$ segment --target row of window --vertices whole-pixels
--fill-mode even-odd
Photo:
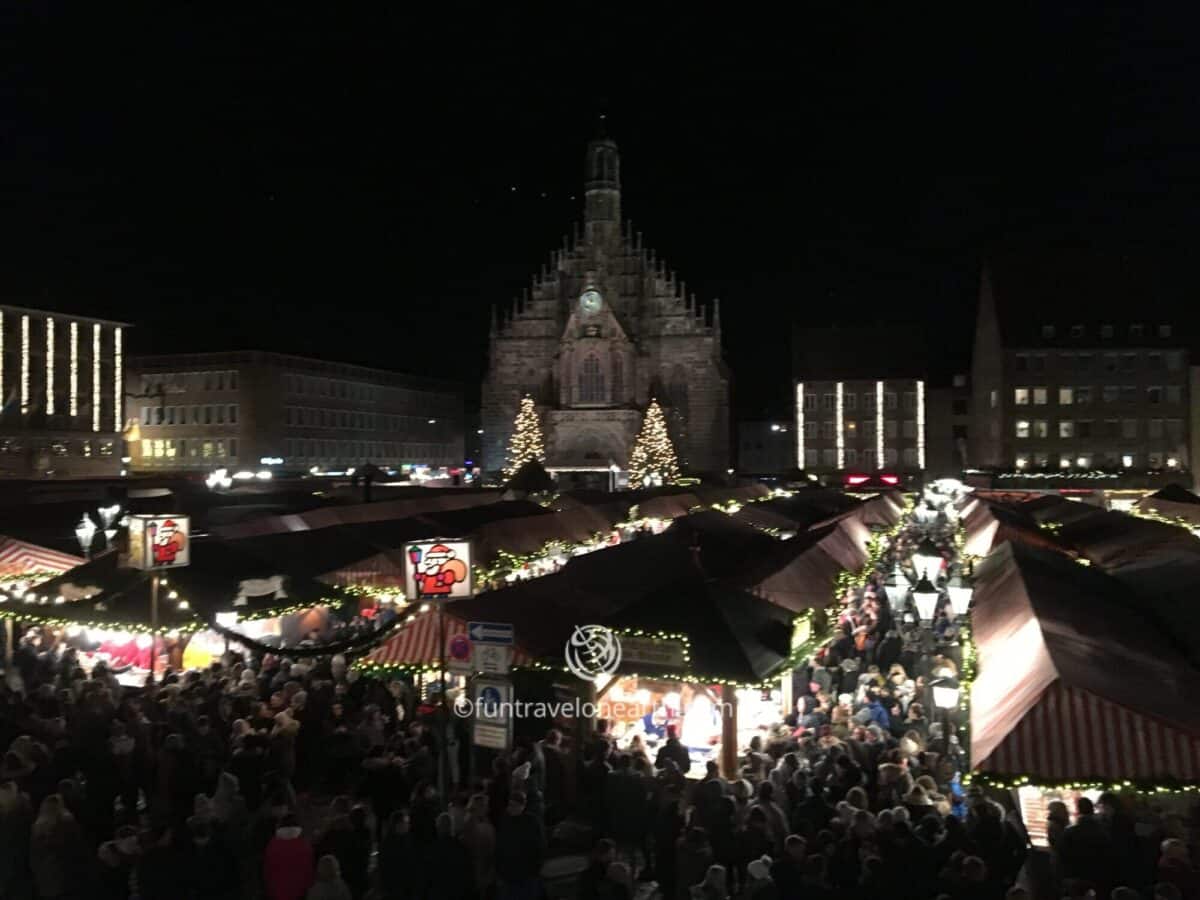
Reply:
[[[141,424],[148,426],[199,425],[226,424],[238,424],[238,404],[209,404],[190,406],[143,406],[141,413]]]
[[[1143,355],[1132,351],[1122,352],[1106,352],[1101,354],[1085,353],[1064,353],[1058,355],[1059,368],[1069,372],[1091,372],[1098,356],[1101,365],[1097,371],[1110,372],[1134,372],[1143,367],[1138,363],[1143,359]],[[1182,351],[1170,351],[1164,352],[1152,351],[1144,355],[1144,368],[1150,371],[1178,371],[1183,368],[1184,360]],[[1015,358],[1015,368],[1018,373],[1030,372],[1037,373],[1046,371],[1049,357],[1047,353],[1016,353]]]
[[[1098,452],[1062,453],[1053,454],[1047,451],[1036,451],[1018,454],[1015,458],[1015,465],[1018,470],[1033,469],[1045,470],[1054,468],[1065,469],[1075,468],[1088,469],[1095,467],[1110,469],[1121,467],[1131,468],[1143,463],[1150,469],[1174,469],[1180,466],[1179,458],[1170,451],[1153,451],[1143,455],[1135,452],[1110,449]]]
[[[1097,394],[1100,401],[1106,404],[1120,403],[1135,404],[1141,401],[1141,389],[1136,386],[1107,385],[1099,388],[1089,386],[1057,387],[1057,401],[1059,406],[1087,405],[1093,402]],[[1169,404],[1179,404],[1183,402],[1183,385],[1157,385],[1145,388],[1144,401],[1150,405]],[[1038,386],[1034,387],[1015,387],[1013,395],[1014,404],[1018,406],[1035,405],[1047,405],[1052,394],[1050,388]]]
[[[876,421],[872,419],[863,420],[843,419],[844,435],[849,438],[860,436],[871,438],[876,437]],[[830,441],[836,438],[836,420],[825,420],[820,422],[808,421],[804,422],[804,434],[806,439],[815,439],[819,436]],[[910,419],[899,422],[889,419],[884,422],[884,438],[897,438],[898,431],[904,438],[915,438],[917,431],[916,421]]]
[[[1137,419],[1109,419],[1100,421],[1088,420],[1058,420],[1056,434],[1060,438],[1120,437],[1126,439],[1137,439],[1142,429]],[[1165,437],[1172,441],[1182,441],[1184,436],[1184,421],[1180,419],[1165,419],[1158,418],[1145,420],[1145,438],[1158,439]],[[1053,426],[1048,420],[1016,420],[1015,425],[1015,436],[1020,439],[1049,437]]]
[[[292,394],[326,397],[367,402],[374,402],[378,396],[378,388],[361,382],[289,373],[285,373],[283,377],[285,390]]]
[[[351,441],[313,439],[285,439],[285,457],[290,460],[316,461],[375,462],[391,462],[454,461],[455,448],[452,444],[419,442],[411,443]]]
[[[1141,322],[1128,325],[1128,336],[1135,339],[1145,337],[1155,332]],[[1069,327],[1069,335],[1073,338],[1082,338],[1087,336],[1087,330],[1083,324],[1075,324]],[[1112,339],[1116,332],[1115,326],[1111,324],[1104,324],[1099,327],[1099,336],[1103,339]],[[1170,338],[1172,334],[1172,326],[1168,324],[1159,324],[1156,328],[1157,337],[1164,339]],[[1042,338],[1053,339],[1057,333],[1056,325],[1046,324],[1041,327]]]
[[[321,427],[396,432],[411,432],[430,425],[437,425],[439,420],[434,418],[406,415],[395,415],[370,412],[289,406],[284,408],[284,424],[290,426]]]
[[[187,439],[141,439],[142,460],[176,460],[189,459],[236,460],[238,451],[236,438],[191,438]]]
[[[148,396],[199,391],[237,391],[239,379],[237,370],[155,374],[146,374],[141,377],[141,392]]]
[[[844,463],[843,468],[875,468],[877,464],[877,456],[874,448],[860,451],[853,448],[846,448],[843,452]],[[823,449],[805,448],[805,467],[822,466],[832,468],[837,466],[837,451],[833,449]],[[904,466],[916,468],[920,462],[917,448],[906,448],[900,453],[894,448],[885,448],[883,462],[884,466],[895,466],[902,458]]]
[[[821,409],[827,411],[836,411],[836,393],[826,393],[822,395],[806,392],[804,396],[804,408],[806,412],[817,411],[819,399]],[[842,411],[852,411],[859,408],[859,395],[855,392],[844,392],[842,396]],[[874,411],[876,406],[876,391],[868,391],[861,394],[861,408],[865,411]],[[902,393],[903,409],[907,411],[916,410],[917,394],[913,391]],[[896,410],[898,395],[894,392],[884,392],[884,410]]]
[[[74,441],[54,440],[49,443],[49,450],[52,456],[62,457],[74,455],[85,458],[100,457],[113,457],[115,450],[114,440],[88,440]],[[32,448],[21,439],[0,439],[0,455],[12,455],[17,456],[26,454]],[[46,445],[40,445],[44,450]]]

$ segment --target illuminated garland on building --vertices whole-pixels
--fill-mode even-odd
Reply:
[[[1023,787],[1032,787],[1045,791],[1094,791],[1120,793],[1130,791],[1142,793],[1165,794],[1179,793],[1188,794],[1200,793],[1200,782],[1178,781],[1155,782],[1143,780],[1106,781],[1098,779],[1083,779],[1058,783],[1042,782],[1025,775],[1005,775],[977,772],[964,774],[962,780],[964,787],[971,784],[998,790],[1011,790]]]
[[[69,415],[73,417],[77,415],[78,411],[78,322],[72,321],[69,326]]]
[[[47,317],[45,328],[46,341],[45,356],[45,373],[46,377],[45,394],[45,411],[47,415],[53,415],[55,411],[54,384],[55,368],[55,320],[51,317]]]
[[[919,470],[924,471],[926,467],[925,404],[925,386],[923,380],[917,380],[916,385],[916,400],[917,406],[916,411],[917,419],[916,423],[918,466]]]
[[[101,325],[97,322],[93,325],[92,358],[92,432],[99,432],[101,419]]]
[[[844,434],[843,404],[844,400],[844,383],[839,381],[835,386],[835,392],[836,467],[840,470],[844,468],[845,447]]]
[[[885,468],[884,417],[884,382],[880,379],[876,384],[875,421],[876,443],[876,468],[881,469]]]
[[[520,406],[514,421],[514,430],[509,442],[507,461],[503,471],[506,479],[510,479],[527,463],[533,461],[545,463],[545,451],[540,422],[533,397],[526,395],[520,402]]]
[[[124,427],[122,412],[123,407],[123,330],[120,326],[114,328],[114,431],[120,433]]]
[[[30,319],[28,315],[21,315],[21,361],[20,410],[22,415],[28,414],[30,397]]]
[[[677,480],[680,474],[676,455],[661,408],[655,399],[651,399],[643,420],[641,428],[631,451],[628,466],[630,485],[670,484]]]
[[[804,432],[805,420],[804,397],[804,386],[803,382],[798,382],[795,389],[796,419],[795,423],[797,456],[797,468],[803,470],[805,466],[805,437]]]

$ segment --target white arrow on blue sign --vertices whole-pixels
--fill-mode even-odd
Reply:
[[[468,622],[468,636],[473,643],[486,643],[510,645],[514,643],[514,630],[512,625],[506,623]]]

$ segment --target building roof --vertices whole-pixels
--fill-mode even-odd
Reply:
[[[291,368],[307,373],[361,380],[402,387],[424,387],[432,389],[462,392],[463,387],[459,382],[340,362],[259,350],[235,350],[207,352],[149,355],[130,355],[125,363],[130,372],[161,371],[165,372],[178,370],[182,367],[194,367],[200,369],[239,365],[268,365]]]
[[[130,323],[63,310],[53,310],[15,305],[5,304],[0,304],[0,309],[6,312],[67,319],[122,327],[127,328],[134,327]]]
[[[1196,332],[1193,298],[1183,292],[1192,282],[1190,272],[1184,272],[1179,261],[1150,253],[1106,252],[1102,249],[1065,248],[1056,246],[1002,250],[989,254],[981,276],[980,305],[993,301],[1005,347],[1030,347],[1102,349],[1106,348],[1185,347]],[[1172,325],[1170,337],[1159,337],[1158,325]],[[1143,324],[1142,336],[1131,336],[1129,325]],[[1112,338],[1101,338],[1101,326],[1113,325]],[[1054,326],[1052,336],[1043,335],[1043,326]],[[1072,326],[1082,326],[1082,334],[1074,335]]]

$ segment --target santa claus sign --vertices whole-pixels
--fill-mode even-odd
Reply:
[[[130,566],[140,569],[161,569],[180,568],[190,564],[190,517],[179,515],[138,515],[131,517],[129,529]]]
[[[469,541],[435,540],[410,544],[407,548],[406,559],[406,595],[413,599],[459,599],[472,596],[471,555]]]

